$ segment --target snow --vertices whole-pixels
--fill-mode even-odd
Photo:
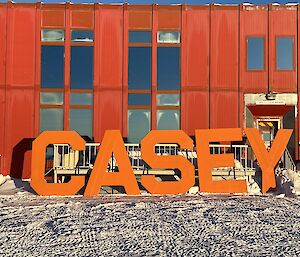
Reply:
[[[0,188],[0,256],[131,256],[284,256],[300,256],[300,215],[299,211],[300,203],[300,197],[277,197],[270,194],[259,196],[218,195],[197,193],[192,190],[193,194],[170,196],[144,196],[106,195],[90,198],[85,198],[81,196],[67,197],[41,197],[29,192],[29,181],[7,180]]]

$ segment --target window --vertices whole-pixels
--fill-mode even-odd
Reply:
[[[43,29],[41,32],[41,38],[42,42],[63,42],[64,40],[64,30],[57,30]]]
[[[93,133],[93,128],[92,130],[93,124],[92,125],[93,117],[93,110],[91,109],[75,109],[71,108],[70,111],[70,130],[76,130],[79,134],[83,136],[88,136],[91,140]]]
[[[41,88],[64,88],[64,46],[55,46],[43,45],[41,49]]]
[[[40,95],[40,104],[43,105],[63,105],[64,99],[64,93],[62,92],[41,92]]]
[[[70,85],[71,89],[92,89],[93,87],[93,47],[91,46],[71,46],[71,67],[70,71],[71,75],[70,80]]]
[[[180,48],[178,47],[158,47],[157,50],[157,89],[160,90],[179,90],[180,88]]]
[[[75,93],[71,92],[70,96],[70,104],[73,105],[93,105],[93,94],[91,93]]]
[[[150,106],[151,104],[151,94],[129,94],[128,97],[128,105],[131,106]]]
[[[160,130],[178,130],[180,127],[179,110],[157,110],[157,129]]]
[[[93,42],[94,40],[94,32],[91,30],[72,30],[71,33],[71,41],[74,42]]]
[[[180,32],[164,31],[160,31],[158,32],[157,33],[157,42],[160,43],[180,43]]]
[[[276,40],[276,69],[279,70],[293,70],[293,55],[294,57],[293,50],[293,38],[291,37],[277,37]]]
[[[179,106],[180,104],[180,95],[178,94],[157,94],[157,105],[160,106]]]
[[[150,114],[150,110],[136,109],[132,109],[134,110],[128,110],[128,142],[131,143],[139,143],[142,138],[150,131],[150,120],[151,116]]]
[[[247,70],[263,70],[264,68],[264,38],[260,37],[249,37],[247,40]]]
[[[49,131],[56,130],[63,130],[63,113],[64,113],[62,108],[41,108],[40,111],[40,133],[44,131],[51,130]]]
[[[129,89],[151,89],[151,66],[152,62],[151,59],[152,55],[151,51],[151,47],[129,47],[128,74],[128,85]]]
[[[151,31],[129,31],[129,43],[151,43],[152,41],[152,35]]]

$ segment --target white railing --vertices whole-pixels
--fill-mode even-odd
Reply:
[[[58,181],[58,175],[83,175],[88,173],[93,167],[100,145],[99,143],[87,143],[85,151],[73,151],[69,144],[54,144],[53,147],[54,152],[53,160],[54,182]],[[210,145],[210,154],[215,154],[234,153],[235,165],[231,170],[245,171],[253,169],[253,162],[248,155],[248,145],[223,145],[214,144]],[[196,149],[192,150],[185,149],[180,150],[177,144],[157,144],[155,147],[155,153],[159,155],[180,155],[185,157],[194,165],[196,172],[198,168]],[[125,144],[126,151],[127,151],[131,166],[136,173],[143,171],[147,171],[149,168],[146,163],[142,160],[140,146],[139,144]],[[107,171],[112,172],[117,170],[117,163],[113,153],[107,167]],[[217,168],[213,170],[219,170],[225,168]]]

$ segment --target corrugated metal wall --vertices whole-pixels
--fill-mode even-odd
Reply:
[[[35,4],[0,4],[0,154],[4,156],[1,165],[2,173],[20,177],[30,177],[30,157],[31,141],[39,134],[39,109],[41,46],[40,37],[40,27],[54,28],[65,27],[66,38],[70,38],[70,29],[95,29],[94,50],[94,132],[95,141],[100,141],[106,129],[120,129],[125,138],[127,134],[128,58],[128,30],[152,30],[152,129],[156,129],[156,96],[157,92],[156,77],[157,46],[156,33],[160,30],[172,30],[181,31],[181,128],[193,137],[195,128],[218,128],[243,126],[244,118],[243,93],[266,93],[269,85],[271,90],[281,93],[297,93],[297,67],[298,31],[299,11],[297,6],[194,6],[184,5],[180,6],[156,5],[111,5]],[[294,71],[277,71],[275,67],[276,56],[275,41],[277,36],[292,36],[294,41]],[[265,37],[264,71],[247,71],[247,40],[249,36]],[[69,63],[65,63],[65,93],[70,91]],[[65,61],[70,62],[70,41],[65,40]],[[68,115],[69,94],[65,94],[64,112]],[[65,128],[69,128],[69,120],[65,119]],[[298,140],[298,130],[295,138]]]

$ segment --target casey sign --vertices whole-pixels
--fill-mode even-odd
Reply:
[[[177,143],[181,149],[193,149],[193,140],[181,130],[152,130],[141,140],[141,157],[152,169],[165,168],[179,169],[181,173],[181,179],[177,181],[158,181],[154,175],[142,175],[141,184],[150,194],[179,194],[186,193],[195,183],[195,168],[185,157],[177,155],[161,156],[154,153],[154,146],[159,143]],[[84,192],[84,196],[97,196],[101,186],[123,186],[128,195],[139,195],[140,191],[128,157],[120,131],[116,130],[107,130],[102,141],[100,148]],[[242,130],[238,128],[231,129],[200,129],[195,131],[197,157],[200,188],[200,192],[217,193],[247,193],[247,187],[246,180],[213,181],[211,171],[215,167],[227,167],[234,166],[234,154],[210,154],[209,143],[220,141],[242,141]],[[46,147],[50,144],[58,144],[63,143],[70,144],[73,150],[85,150],[85,141],[74,131],[46,131],[33,141],[32,152],[31,187],[40,195],[75,195],[85,184],[85,176],[72,176],[68,183],[47,183],[44,177],[45,157]],[[262,192],[266,192],[271,188],[276,188],[274,169],[282,155],[292,133],[290,129],[279,129],[269,152],[266,148],[257,129],[247,128],[245,132],[261,168],[262,172]],[[107,165],[113,152],[119,167],[119,172],[107,172]]]

